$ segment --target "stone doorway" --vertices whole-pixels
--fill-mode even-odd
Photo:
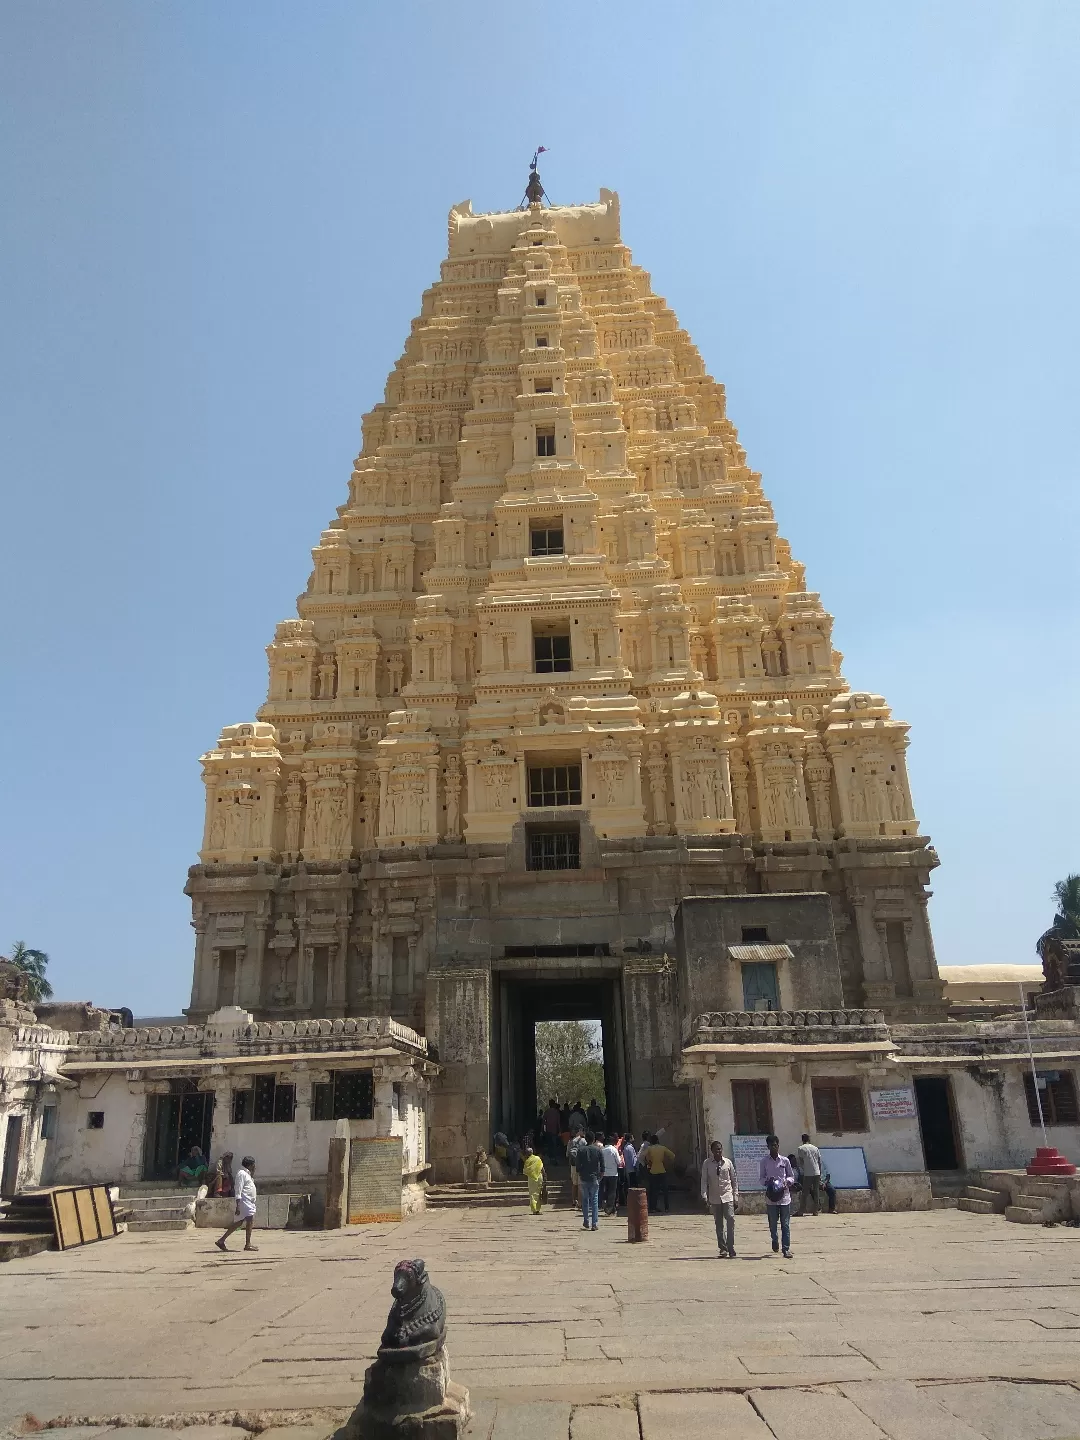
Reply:
[[[604,1059],[604,1073],[609,1122],[621,1129],[631,1125],[622,1014],[621,977],[617,974],[568,978],[536,972],[492,972],[491,1129],[504,1129],[509,1136],[520,1136],[531,1127],[537,1113],[535,1035],[536,1022],[551,1020],[599,1020]]]
[[[944,1171],[962,1168],[962,1159],[958,1141],[955,1112],[951,1089],[951,1082],[949,1076],[917,1076],[914,1085],[925,1164],[928,1171]]]

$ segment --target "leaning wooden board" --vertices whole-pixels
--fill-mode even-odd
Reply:
[[[116,1236],[117,1228],[107,1186],[71,1186],[67,1187],[52,1187],[48,1192],[57,1243],[61,1250]]]

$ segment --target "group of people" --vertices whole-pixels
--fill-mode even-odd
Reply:
[[[658,1134],[645,1131],[639,1147],[632,1133],[604,1132],[585,1127],[575,1118],[565,1145],[565,1155],[569,1164],[575,1211],[580,1207],[583,1230],[598,1231],[600,1212],[612,1218],[625,1203],[630,1188],[648,1188],[649,1208],[657,1211],[662,1198],[665,1212],[670,1212],[669,1177],[675,1154],[661,1142]],[[546,1188],[546,1175],[543,1157],[529,1139],[524,1144],[523,1172],[527,1180],[531,1213],[540,1214]]]
[[[590,1129],[596,1134],[604,1134],[608,1128],[608,1117],[594,1096],[585,1107],[579,1098],[571,1104],[550,1097],[545,1109],[538,1112],[532,1133],[531,1142],[534,1150],[554,1160],[566,1147],[573,1135]]]
[[[245,1251],[258,1251],[252,1243],[252,1232],[256,1211],[257,1192],[254,1177],[256,1162],[252,1156],[243,1156],[239,1170],[233,1173],[234,1152],[224,1152],[212,1170],[199,1145],[194,1145],[177,1170],[177,1181],[184,1186],[207,1186],[207,1197],[235,1199],[234,1220],[215,1243],[221,1251],[227,1250],[226,1241],[236,1230],[244,1227],[246,1236]]]
[[[759,1161],[759,1181],[765,1193],[766,1211],[773,1254],[782,1252],[784,1259],[792,1258],[790,1228],[793,1195],[797,1192],[800,1197],[799,1217],[805,1215],[808,1203],[812,1205],[812,1215],[819,1214],[821,1192],[826,1194],[830,1214],[835,1210],[835,1192],[817,1146],[813,1144],[808,1133],[804,1133],[796,1154],[787,1156],[781,1155],[779,1138],[774,1134],[767,1137],[768,1154]],[[734,1221],[739,1202],[738,1178],[733,1162],[724,1155],[721,1142],[713,1141],[701,1171],[701,1198],[709,1207],[714,1218],[719,1258],[735,1258]]]
[[[233,1174],[233,1151],[224,1152],[212,1168],[198,1145],[193,1145],[177,1169],[176,1176],[178,1184],[184,1187],[197,1187],[206,1186],[208,1196],[232,1198],[235,1194],[235,1182]]]

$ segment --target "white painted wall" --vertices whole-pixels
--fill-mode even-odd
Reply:
[[[775,1128],[784,1154],[796,1151],[803,1130],[817,1142],[863,1146],[869,1171],[922,1171],[925,1165],[917,1119],[876,1119],[870,1114],[869,1090],[912,1085],[912,1076],[900,1069],[886,1081],[857,1073],[852,1063],[806,1063],[804,1081],[793,1080],[789,1066],[727,1065],[718,1068],[715,1078],[702,1078],[702,1101],[707,1141],[719,1138],[727,1150],[734,1125],[731,1089],[732,1079],[768,1079]],[[948,1067],[960,1136],[962,1167],[969,1169],[1014,1169],[1026,1166],[1043,1140],[1038,1126],[1030,1124],[1021,1065],[1000,1066],[1004,1076],[1000,1085],[982,1082],[964,1067]],[[810,1081],[814,1076],[849,1077],[863,1088],[869,1131],[845,1134],[840,1140],[816,1131]],[[1048,1141],[1073,1163],[1080,1165],[1080,1125],[1048,1126]],[[1070,1068],[1048,1062],[1044,1068]],[[945,1068],[924,1073],[947,1073]]]
[[[869,1171],[923,1171],[924,1165],[917,1119],[876,1120],[870,1115],[867,1076],[856,1074],[853,1064],[834,1061],[820,1064],[806,1063],[804,1081],[792,1080],[790,1066],[727,1065],[717,1070],[716,1078],[705,1077],[701,1085],[707,1143],[719,1138],[727,1153],[734,1128],[731,1080],[768,1080],[774,1128],[780,1139],[781,1154],[795,1153],[804,1131],[818,1144],[863,1146]],[[869,1131],[847,1132],[840,1139],[816,1130],[810,1082],[813,1077],[848,1077],[863,1088]],[[888,1085],[900,1085],[903,1081],[891,1078]],[[874,1088],[885,1088],[875,1081]]]

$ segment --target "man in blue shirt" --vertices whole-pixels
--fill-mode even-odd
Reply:
[[[759,1179],[765,1190],[767,1214],[774,1255],[781,1248],[778,1236],[778,1223],[782,1237],[783,1258],[792,1258],[790,1239],[791,1191],[795,1184],[794,1172],[788,1158],[779,1154],[779,1139],[775,1134],[767,1137],[769,1154],[761,1159],[759,1166]]]

